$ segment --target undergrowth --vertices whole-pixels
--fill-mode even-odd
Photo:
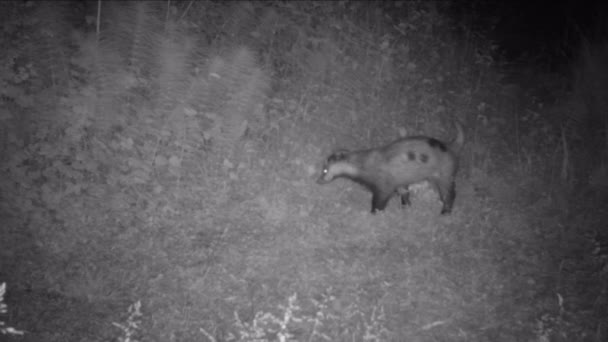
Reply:
[[[568,106],[524,95],[523,85],[505,83],[506,66],[494,42],[482,31],[456,21],[450,3],[417,1],[388,3],[349,2],[97,2],[2,2],[0,77],[1,206],[0,279],[16,289],[10,307],[16,314],[1,318],[2,332],[16,333],[3,323],[22,328],[30,338],[50,341],[71,339],[245,341],[538,341],[601,340],[608,335],[605,242],[608,238],[601,230],[605,209],[584,215],[602,201],[603,163],[583,168],[586,144],[575,106],[588,106],[592,119],[605,123],[605,103],[585,101],[586,87],[596,90],[593,70],[603,70],[602,49],[588,48],[581,58],[577,92],[568,95]],[[363,190],[343,181],[322,188],[314,184],[322,160],[333,148],[369,148],[403,136],[423,134],[450,141],[454,119],[465,123],[467,142],[461,160],[455,212],[441,217],[438,196],[423,184],[414,190],[412,208],[401,210],[394,199],[385,213],[369,215],[369,196]],[[590,189],[576,210],[570,204],[575,187]],[[605,137],[594,131],[594,141],[606,142]]]

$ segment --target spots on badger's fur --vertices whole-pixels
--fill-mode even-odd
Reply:
[[[335,152],[326,159],[320,176],[317,180],[317,184],[326,184],[337,178],[345,178],[360,184],[367,188],[372,194],[371,213],[377,212],[385,209],[391,197],[397,194],[401,196],[401,202],[406,206],[409,202],[409,186],[420,182],[427,181],[437,190],[443,205],[440,213],[447,214],[451,212],[455,197],[454,182],[456,173],[458,169],[458,156],[464,142],[464,133],[460,124],[456,122],[457,136],[453,141],[448,144],[434,138],[423,136],[406,137],[383,146],[364,150]]]
[[[447,150],[447,146],[441,141],[437,139],[433,138],[428,138],[427,143],[428,141],[429,146],[433,148],[436,148],[442,151],[442,152],[446,152]]]

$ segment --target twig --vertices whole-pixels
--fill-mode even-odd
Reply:
[[[569,150],[564,127],[562,127],[561,132],[561,137],[563,149],[563,154],[561,170],[560,176],[562,181],[567,181],[569,177],[568,171],[569,167]]]
[[[96,33],[97,39],[99,39],[100,31],[100,24],[101,8],[102,0],[98,0],[97,16],[96,23]]]
[[[188,5],[186,9],[185,9],[183,14],[180,16],[179,21],[181,21],[185,16],[189,10],[194,1],[195,0],[191,0]]]

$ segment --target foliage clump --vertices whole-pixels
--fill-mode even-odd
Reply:
[[[102,1],[92,2],[5,2],[1,3],[0,67],[0,270],[17,289],[20,314],[14,318],[32,325],[49,340],[78,336],[82,339],[104,337],[132,341],[149,336],[160,340],[261,341],[522,340],[577,339],[606,327],[599,314],[574,316],[567,312],[570,302],[583,310],[596,300],[598,313],[605,309],[606,263],[597,221],[580,215],[568,222],[586,227],[585,234],[571,234],[564,223],[562,186],[567,189],[589,175],[579,169],[584,144],[579,117],[559,112],[560,124],[547,120],[543,101],[522,96],[522,87],[505,82],[506,67],[495,42],[482,30],[457,19],[451,2],[207,2]],[[383,215],[369,216],[367,193],[341,182],[323,189],[314,184],[320,162],[334,147],[365,148],[383,144],[404,135],[422,134],[450,140],[454,119],[465,123],[467,144],[462,156],[456,210],[450,217],[438,217],[438,197],[425,185],[414,188],[414,206],[404,211],[391,207]],[[597,97],[593,70],[602,70],[600,50],[582,56],[577,97],[596,118],[603,104]],[[578,299],[577,277],[564,273],[576,258],[599,273],[586,298]],[[603,176],[594,170],[591,177],[599,185]],[[53,309],[53,321],[39,317]],[[98,325],[82,324],[90,316]]]

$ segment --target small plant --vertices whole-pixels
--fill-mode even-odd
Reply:
[[[123,336],[119,337],[117,341],[124,342],[137,342],[138,340],[134,338],[134,336],[140,328],[142,315],[140,311],[141,305],[141,301],[137,301],[137,302],[129,306],[128,311],[129,315],[124,325],[119,323],[113,322],[113,325],[117,327],[123,331]]]
[[[279,341],[281,342],[294,341],[296,337],[291,333],[299,327],[307,326],[316,323],[312,318],[302,314],[302,309],[298,303],[297,294],[294,294],[289,297],[287,306],[283,305],[279,305],[279,309],[282,314],[276,315],[272,313],[259,311],[255,315],[251,322],[243,322],[235,310],[235,325],[238,331],[238,337],[231,334],[225,341],[241,341],[256,342]],[[211,341],[217,341],[211,334],[201,327],[200,331]],[[329,341],[329,338],[320,334],[315,331],[312,336],[321,337]]]
[[[275,335],[278,341],[283,342],[292,340],[294,337],[289,331],[288,326],[290,322],[297,323],[302,322],[302,317],[298,317],[297,313],[301,310],[297,302],[297,295],[294,294],[288,298],[288,306],[279,306],[284,315],[278,317],[271,313],[257,312],[252,323],[242,322],[237,313],[235,311],[235,316],[236,324],[239,330],[241,339],[249,341],[266,341],[267,336]]]
[[[278,305],[278,314],[262,311],[258,311],[250,322],[242,320],[235,310],[234,315],[234,328],[235,334],[229,332],[224,341],[266,342],[273,341],[285,342],[294,341],[335,341],[338,333],[343,340],[349,334],[348,340],[358,340],[374,342],[388,340],[391,333],[386,327],[386,315],[383,307],[374,307],[369,317],[365,315],[354,306],[345,310],[351,310],[346,322],[340,322],[341,315],[331,308],[335,304],[336,296],[322,294],[319,299],[312,299],[314,312],[304,312],[295,293],[288,298],[287,305]],[[200,328],[201,332],[212,342],[218,341],[212,332]],[[351,319],[356,316],[363,318],[355,324]],[[345,327],[355,325],[355,329],[351,331]]]
[[[10,334],[15,335],[23,335],[25,331],[18,330],[12,327],[7,327],[5,322],[2,320],[0,320],[0,332],[4,335]],[[0,286],[0,315],[6,314],[7,312],[7,306],[4,302],[4,295],[6,291],[6,283],[2,283]]]

